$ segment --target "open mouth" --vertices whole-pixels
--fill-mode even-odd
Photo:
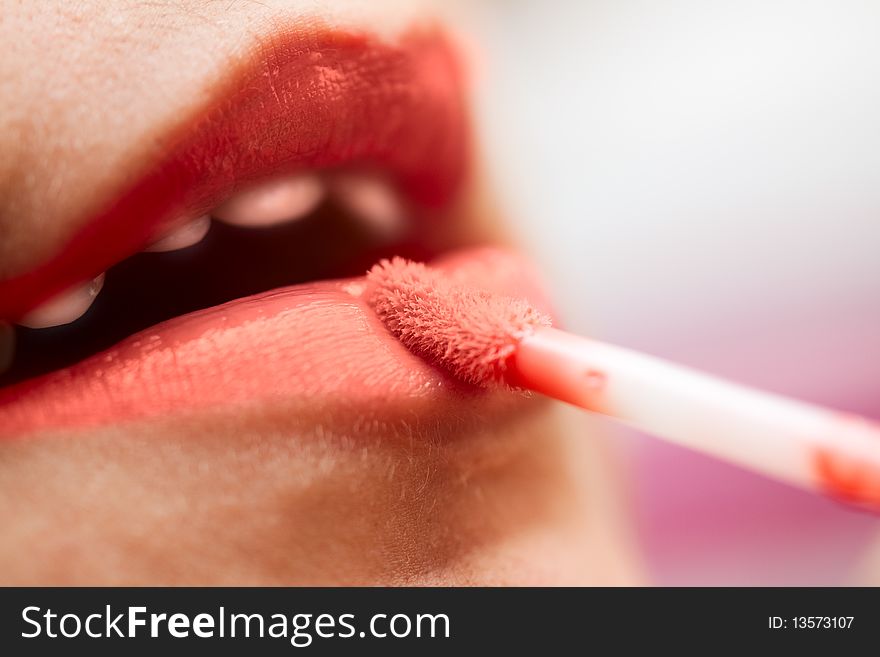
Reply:
[[[460,387],[393,341],[359,298],[359,277],[376,260],[394,254],[422,260],[441,258],[440,264],[487,287],[541,300],[532,271],[514,254],[474,246],[488,239],[465,208],[469,176],[467,121],[459,63],[447,39],[437,29],[418,29],[391,45],[369,36],[328,31],[279,33],[233,73],[203,110],[168,134],[157,162],[101,206],[39,264],[0,281],[0,316],[16,321],[15,337],[2,338],[11,363],[0,375],[0,433],[16,434],[41,429],[89,426],[188,410],[293,400],[314,412],[317,407],[400,410],[402,402],[437,405],[437,397]]]
[[[94,282],[83,284],[26,314],[16,332],[14,359],[0,381],[9,384],[65,367],[105,349],[135,333],[175,317],[276,288],[325,279],[359,275],[372,260],[391,252],[405,252],[417,257],[430,257],[432,249],[411,235],[397,194],[383,181],[360,174],[309,176],[305,174],[288,180],[272,181],[251,192],[250,199],[232,199],[241,206],[231,222],[205,215],[181,226],[144,251],[113,265]],[[316,192],[305,188],[312,182]]]

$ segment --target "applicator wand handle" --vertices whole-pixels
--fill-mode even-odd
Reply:
[[[644,354],[567,333],[554,328],[541,327],[521,340],[506,374],[511,383],[617,419],[646,432],[811,490],[818,490],[846,501],[880,511],[880,425],[869,421],[728,382]]]
[[[550,327],[550,319],[526,301],[468,287],[427,266],[397,258],[380,262],[368,272],[367,300],[388,329],[413,352],[442,367],[461,380],[482,387],[502,385],[531,390],[618,419],[643,431],[797,485],[880,513],[880,424],[720,380],[657,358],[574,335]]]

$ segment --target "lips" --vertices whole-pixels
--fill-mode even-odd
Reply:
[[[448,39],[438,30],[418,29],[391,45],[369,36],[329,31],[276,34],[220,86],[216,99],[165,139],[165,156],[86,221],[54,255],[31,269],[0,282],[0,317],[16,319],[71,286],[89,280],[151,244],[190,240],[194,229],[161,234],[181,217],[193,217],[190,227],[220,205],[220,212],[247,219],[230,201],[285,177],[329,175],[356,170],[378,172],[401,197],[414,231],[405,241],[346,251],[346,265],[333,271],[363,271],[377,256],[402,251],[426,255],[444,252],[434,264],[473,284],[514,296],[524,296],[546,309],[533,269],[516,254],[493,248],[449,248],[474,240],[462,238],[468,219],[454,214],[468,175],[468,136],[461,70]],[[359,296],[363,279],[351,277],[282,287],[193,312],[152,326],[79,363],[0,390],[0,436],[11,436],[46,430],[75,429],[209,411],[240,413],[250,409],[301,420],[346,416],[354,422],[394,423],[404,416],[452,413],[461,400],[479,398],[485,405],[516,403],[509,397],[466,388],[417,358],[391,337]]]

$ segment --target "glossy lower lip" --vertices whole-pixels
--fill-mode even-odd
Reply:
[[[302,413],[325,419],[347,413],[361,421],[386,422],[412,415],[441,414],[461,401],[462,395],[512,397],[508,394],[466,388],[412,354],[392,337],[359,295],[363,285],[362,278],[301,285],[269,292],[171,320],[131,337],[107,351],[71,367],[0,391],[0,436],[22,435],[44,430],[80,429],[213,409],[240,413],[244,407],[267,411],[274,408],[302,421]],[[533,269],[516,254],[492,248],[476,248],[449,253],[434,263],[457,277],[496,292],[527,298],[544,310],[548,309]]]
[[[408,32],[392,44],[368,35],[322,29],[280,31],[261,40],[261,46],[220,84],[212,102],[165,137],[165,156],[93,217],[50,259],[29,271],[0,282],[0,318],[15,320],[46,299],[72,285],[90,279],[146,245],[163,225],[176,218],[204,214],[241,184],[281,172],[322,169],[352,164],[380,167],[415,207],[440,207],[452,200],[463,178],[467,155],[467,125],[459,64],[449,40],[437,29],[416,29]]]

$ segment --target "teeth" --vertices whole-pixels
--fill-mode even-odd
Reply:
[[[343,174],[333,178],[332,187],[334,197],[353,214],[364,220],[380,234],[387,237],[399,235],[405,226],[403,209],[396,194],[387,181],[377,176],[366,174]]]
[[[177,250],[189,247],[201,241],[206,235],[210,229],[211,221],[210,216],[205,215],[175,228],[170,232],[153,243],[144,250],[150,252],[164,252]]]
[[[12,363],[14,352],[14,331],[12,326],[5,322],[0,322],[0,374],[6,371]]]
[[[228,224],[247,227],[269,227],[302,218],[312,212],[323,199],[325,192],[324,184],[317,175],[300,174],[265,182],[238,194],[216,209],[213,216],[218,220]]]
[[[104,281],[103,273],[90,282],[71,289],[55,297],[29,313],[18,322],[22,325],[31,328],[44,328],[71,323],[80,317],[87,311],[102,288]]]

